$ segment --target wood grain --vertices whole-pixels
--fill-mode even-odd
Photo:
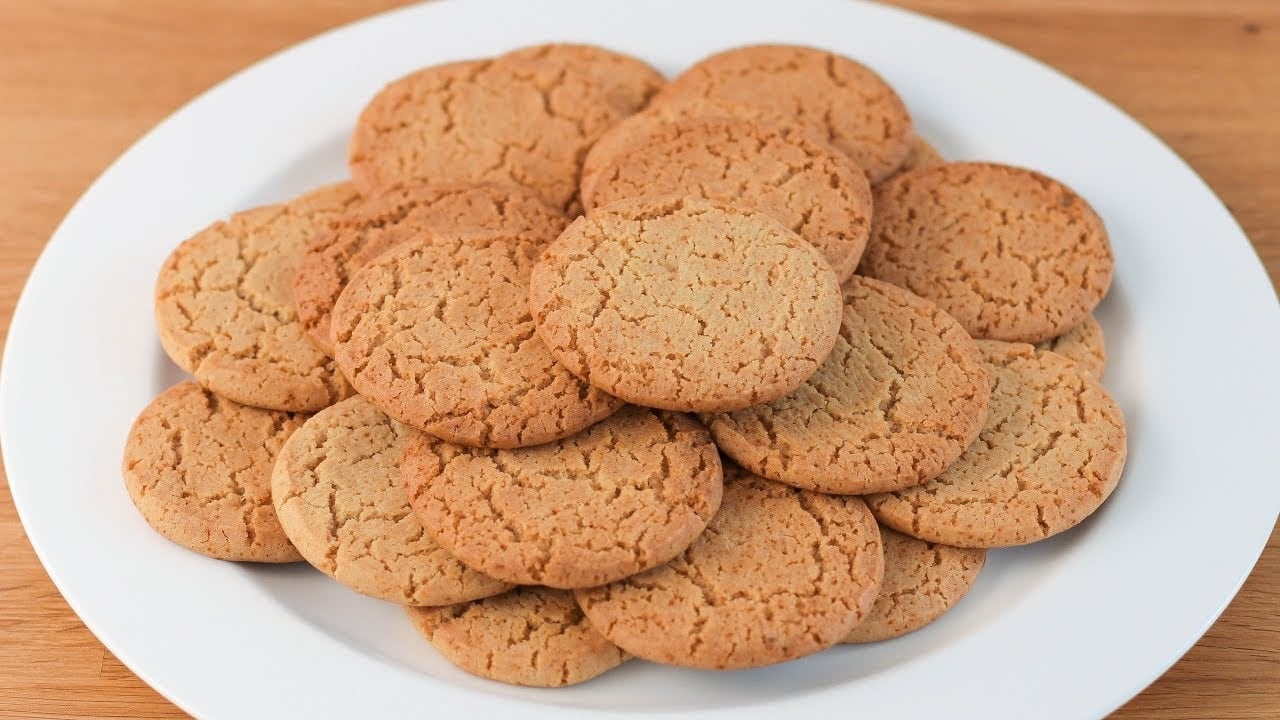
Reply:
[[[5,329],[30,266],[63,215],[105,166],[150,127],[199,92],[253,61],[327,28],[401,3],[394,0],[213,0],[178,4],[165,0],[0,0],[0,289],[0,327]],[[1001,40],[1067,72],[1117,103],[1157,133],[1195,167],[1225,200],[1254,242],[1274,282],[1280,277],[1280,3],[1272,0],[911,0],[901,3]],[[50,582],[25,539],[4,480],[0,493],[0,718],[169,718],[183,714],[135,677],[84,628]],[[1115,715],[1122,718],[1280,718],[1280,554],[1280,535],[1273,534],[1268,550],[1234,602],[1202,640],[1164,676]]]

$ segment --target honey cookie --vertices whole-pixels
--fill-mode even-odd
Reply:
[[[316,411],[350,395],[352,391],[331,360],[307,340],[303,326],[298,320],[291,291],[294,273],[304,246],[325,229],[327,222],[353,205],[360,198],[351,185],[344,183],[313,191],[290,202],[246,211],[214,224],[179,245],[162,266],[156,285],[155,314],[160,341],[170,358],[201,385],[231,400],[254,406],[285,411]]]
[[[353,397],[319,412],[291,436],[280,453],[272,475],[271,492],[279,519],[290,539],[309,563],[349,588],[369,596],[406,605],[446,605],[488,596],[507,590],[509,585],[466,567],[429,537],[412,511],[399,477],[401,460],[407,443],[419,433],[393,420],[359,397]]]
[[[349,145],[349,164],[354,181],[366,194],[415,180],[481,182],[522,185],[536,192],[545,202],[570,215],[578,214],[577,188],[581,161],[587,150],[608,127],[638,109],[659,84],[660,76],[642,63],[598,48],[558,46],[520,51],[496,59],[455,63],[423,69],[388,85],[363,109]],[[615,72],[623,65],[633,68],[633,74]],[[605,65],[599,63],[607,57],[615,60]]]
[[[841,319],[841,297],[836,277],[820,254],[807,242],[761,211],[698,198],[620,202],[577,220],[544,252],[531,277],[529,299],[538,331],[554,356],[568,369],[592,385],[630,402],[667,409],[712,412],[733,410],[773,400],[794,390],[812,375],[834,347]]]
[[[656,69],[638,58],[593,45],[565,43],[551,43],[517,49],[500,56],[498,60],[504,63],[534,63],[559,69],[564,72],[584,75],[601,90],[606,101],[627,115],[641,111],[667,81]]]
[[[1100,383],[1071,360],[1026,344],[979,341],[992,386],[987,423],[976,441],[955,464],[929,482],[897,492],[867,496],[867,503],[882,524],[924,540],[962,547],[995,547],[1019,545],[1040,540],[1074,527],[1101,506],[1119,481],[1126,455],[1126,434],[1122,413]]]
[[[490,232],[532,233],[554,239],[569,221],[559,212],[549,207],[529,191],[515,186],[456,184],[420,184],[394,188],[375,197],[366,199],[332,221],[328,229],[306,247],[296,270],[293,289],[298,315],[311,341],[328,355],[334,354],[331,339],[331,313],[337,298],[351,277],[363,266],[391,248],[424,235],[448,235]]]
[[[1038,350],[1046,350],[1058,353],[1078,363],[1097,379],[1101,380],[1104,374],[1107,358],[1103,330],[1092,313],[1081,323],[1064,334],[1036,345]]]
[[[504,683],[536,687],[560,687],[584,682],[618,666],[627,659],[624,653],[598,633],[586,620],[570,591],[531,586],[517,588],[506,593],[473,602],[434,608],[407,607],[407,613],[418,632],[452,663],[468,673]]]
[[[128,494],[148,523],[159,533],[177,544],[207,556],[224,560],[266,562],[294,562],[302,559],[281,528],[271,501],[270,482],[272,466],[284,441],[303,423],[305,416],[250,407],[227,400],[191,382],[183,382],[162,393],[141,412],[128,435],[122,468]]]
[[[557,364],[536,331],[528,305],[529,274],[549,238],[538,233],[427,237],[388,251],[356,274],[335,305],[332,328],[337,363],[361,394],[394,418],[446,440],[472,446],[508,448],[543,443],[569,436],[608,416],[623,403],[590,386]]]
[[[868,614],[880,587],[884,560],[878,528],[861,499],[818,494],[793,488],[727,466],[723,506],[706,530],[681,556],[665,566],[609,585],[577,591],[576,596],[588,619],[605,637],[629,653],[660,663],[713,669],[737,669],[772,664],[815,653],[840,641]]]
[[[430,534],[468,565],[509,582],[571,588],[599,585],[642,572],[678,556],[700,534],[721,503],[722,477],[719,457],[707,429],[688,416],[631,406],[578,435],[554,443],[514,450],[473,449],[422,436],[408,446],[402,476],[412,505]]]
[[[941,155],[932,145],[915,133],[910,140],[909,152],[901,165],[890,178],[918,168],[930,167],[945,164],[946,160]]]
[[[654,105],[705,99],[730,107],[735,116],[764,120],[777,117],[804,125],[851,158],[875,184],[894,172],[908,155],[912,126],[908,110],[891,87],[871,69],[842,55],[815,48],[789,45],[760,45],[734,48],[705,58],[675,78],[654,100]]]
[[[885,554],[884,581],[867,618],[853,629],[842,641],[846,643],[865,643],[889,639],[910,633],[935,621],[962,599],[976,579],[985,562],[986,549],[960,548],[926,542],[881,526],[880,530]]]
[[[719,448],[750,471],[801,488],[836,494],[862,494],[900,489],[924,482],[948,468],[976,438],[986,418],[989,393],[987,374],[978,348],[955,320],[931,303],[908,292],[876,280],[855,276],[844,285],[844,316],[834,350],[815,374],[800,389],[775,401],[707,418]]]
[[[872,207],[871,192],[864,173],[838,151],[809,137],[806,131],[747,120],[703,118],[679,122],[629,149],[627,154],[598,174],[583,202],[588,211],[620,201],[675,195],[700,197],[723,202],[733,202],[763,211],[818,248],[841,281],[853,274],[868,239]]]
[[[907,172],[876,188],[872,235],[861,265],[861,273],[906,288],[940,305],[976,338],[1036,343],[1061,335],[1082,322],[1108,291],[1114,263],[1104,225],[1087,203],[1067,187],[1043,175],[1024,169],[986,163],[951,163]]]

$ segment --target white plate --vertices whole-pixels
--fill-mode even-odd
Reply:
[[[691,712],[737,718],[841,712],[868,717],[1074,717],[1103,715],[1142,689],[1192,644],[1220,613],[1256,560],[1280,508],[1277,360],[1280,356],[1280,313],[1268,280],[1240,228],[1201,180],[1158,140],[1110,104],[1047,67],[967,32],[899,10],[836,0],[793,2],[492,1],[415,6],[331,32],[271,58],[216,87],[158,126],[110,168],[72,210],[40,258],[15,314],[0,384],[0,424],[12,492],[30,539],[59,589],[91,629],[134,671],[183,708],[199,716],[234,718],[254,715],[375,717],[406,712],[517,710],[522,720],[570,716],[588,710]],[[1097,208],[1112,233],[1117,265],[1115,284],[1100,312],[1112,353],[1106,381],[1126,413],[1130,436],[1130,464],[1116,494],[1096,516],[1075,531],[1026,549],[995,552],[969,598],[932,628],[871,647],[842,647],[786,666],[732,673],[683,671],[636,661],[584,686],[554,691],[513,688],[473,678],[450,667],[411,630],[399,608],[351,593],[303,566],[262,568],[205,560],[162,539],[135,513],[117,469],[127,428],[140,408],[182,376],[161,353],[152,324],[152,290],[158,265],[179,241],[214,219],[342,177],[345,139],[358,110],[382,84],[416,67],[551,40],[590,41],[643,56],[670,74],[717,49],[765,40],[833,47],[876,67],[903,94],[922,130],[949,157],[1004,161],[1038,168],[1071,184]]]

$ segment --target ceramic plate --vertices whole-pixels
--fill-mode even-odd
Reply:
[[[856,713],[864,717],[1073,718],[1106,714],[1154,680],[1208,629],[1259,556],[1279,509],[1280,309],[1257,256],[1224,206],[1184,162],[1124,113],[1069,79],[1018,53],[960,29],[900,10],[842,0],[643,2],[477,0],[433,3],[384,14],[307,41],[226,80],[161,123],[105,172],[71,211],[39,260],[15,314],[0,383],[0,429],[12,491],[28,535],[57,586],[85,622],[122,661],[182,708],[209,719],[257,716],[372,717],[415,712],[511,713],[522,720],[603,711],[744,718]],[[252,567],[200,558],[154,534],[130,504],[118,471],[126,432],[140,408],[183,376],[160,351],[151,316],[156,271],[175,244],[215,219],[343,177],[345,141],[361,106],[385,83],[415,68],[553,40],[592,42],[641,56],[671,74],[717,49],[767,41],[812,44],[848,54],[879,70],[905,97],[922,134],[951,158],[1003,161],[1037,168],[1070,184],[1092,203],[1110,228],[1117,266],[1114,285],[1099,313],[1112,353],[1106,381],[1129,420],[1130,462],[1118,490],[1101,511],[1075,531],[1027,548],[995,552],[973,591],[953,612],[922,632],[872,646],[846,647],[773,668],[726,673],[679,670],[636,661],[585,685],[561,690],[520,689],[473,678],[451,667],[417,636],[398,607],[352,594],[306,566]]]

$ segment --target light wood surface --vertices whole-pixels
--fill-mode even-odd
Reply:
[[[325,29],[400,3],[393,0],[207,0],[201,3],[153,0],[0,0],[0,328],[5,329],[30,267],[55,226],[91,181],[141,134],[200,91],[258,59]],[[1146,124],[1192,164],[1227,203],[1254,242],[1274,283],[1280,275],[1280,2],[1270,0],[911,0],[902,3],[1006,42],[1080,79]],[[5,481],[0,489],[0,718],[157,718],[183,715],[118,662],[76,618],[47,577],[26,540]],[[1234,602],[1200,642],[1165,675],[1116,714],[1125,718],[1280,718],[1280,537],[1274,533],[1266,553]],[[1205,238],[1207,253],[1216,239]]]

